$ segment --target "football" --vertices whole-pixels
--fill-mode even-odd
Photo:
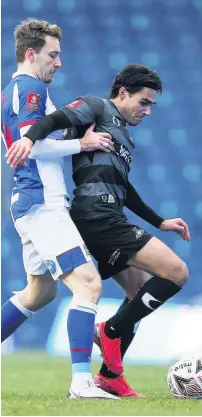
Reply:
[[[167,380],[169,388],[174,396],[182,398],[193,398],[202,399],[202,357],[200,358],[180,359],[171,366],[168,372]]]

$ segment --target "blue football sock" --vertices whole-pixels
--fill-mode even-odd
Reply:
[[[20,302],[18,295],[19,294],[16,294],[4,303],[1,309],[1,340],[2,342],[10,336],[27,318],[31,318],[34,314],[34,312],[30,311],[23,306]]]
[[[97,311],[97,305],[91,302],[84,300],[79,300],[73,298],[73,300],[69,312],[68,316],[67,325],[70,347],[72,364],[72,370],[73,374],[80,374],[84,373],[87,374],[91,372],[90,368],[90,364],[93,344],[94,332],[95,315]]]

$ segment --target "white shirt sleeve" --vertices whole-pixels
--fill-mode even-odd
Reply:
[[[41,159],[45,160],[50,159],[50,160],[57,159],[62,157],[71,155],[76,154],[81,152],[81,147],[79,139],[65,140],[56,140],[47,138],[39,141],[36,141],[32,148],[32,150],[29,156],[30,159]]]

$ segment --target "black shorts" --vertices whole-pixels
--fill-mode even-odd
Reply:
[[[147,243],[152,237],[151,235],[141,228],[128,222],[125,215],[106,216],[99,219],[88,219],[82,220],[74,217],[73,213],[71,213],[72,218],[82,237],[88,249],[97,262],[100,275],[103,280],[112,276],[123,270],[127,267],[127,261]]]

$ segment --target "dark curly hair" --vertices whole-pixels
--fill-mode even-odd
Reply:
[[[118,96],[119,90],[121,87],[125,87],[125,88],[129,93],[133,94],[141,90],[146,87],[156,90],[160,95],[162,92],[162,82],[160,78],[157,73],[153,70],[143,65],[139,64],[129,64],[120,71],[115,78],[112,86],[110,92],[109,98],[114,98]]]

